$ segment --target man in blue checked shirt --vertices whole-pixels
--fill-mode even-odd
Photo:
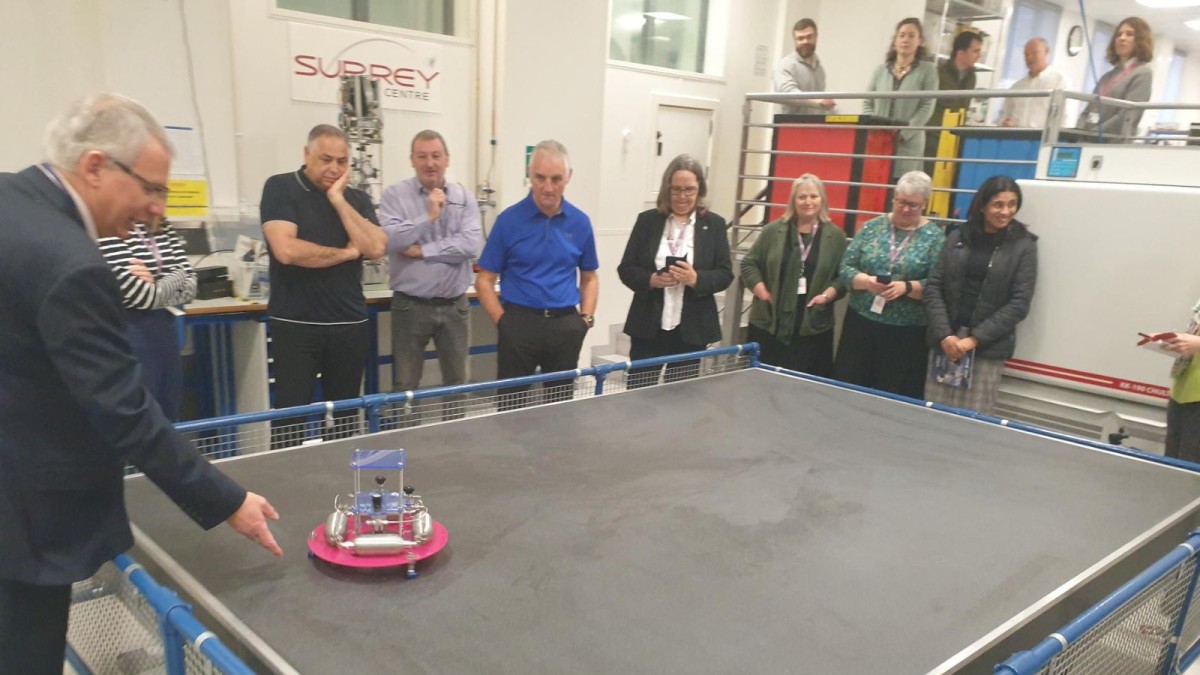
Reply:
[[[572,175],[567,150],[561,143],[550,139],[536,145],[529,166],[530,194],[498,215],[479,262],[480,272],[475,283],[480,302],[498,328],[497,377],[502,379],[533,374],[539,367],[545,373],[576,369],[585,334],[593,326],[599,286],[594,235],[589,217],[562,197]],[[529,386],[500,388],[500,409],[521,406]],[[550,400],[571,399],[574,378],[545,383]],[[497,277],[501,284],[499,296],[495,289]]]
[[[394,292],[391,309],[394,391],[416,390],[420,385],[427,346],[431,339],[437,351],[443,386],[466,383],[469,340],[469,304],[466,292],[472,282],[471,262],[479,253],[483,243],[479,212],[473,196],[461,184],[444,182],[451,158],[444,139],[437,131],[425,130],[414,135],[409,152],[415,176],[390,186],[383,194],[380,212],[389,257],[390,285]],[[443,415],[449,419],[463,417],[462,396],[458,394],[447,399]]]

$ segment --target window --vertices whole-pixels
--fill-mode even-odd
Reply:
[[[610,59],[691,72],[704,73],[709,0],[612,0],[610,20]]]
[[[455,0],[407,0],[400,2],[393,0],[277,0],[277,8],[337,18],[447,35],[455,35]]]
[[[1107,60],[1107,48],[1115,29],[1111,24],[1096,22],[1094,26],[1094,32],[1092,37],[1089,57],[1092,62],[1085,75],[1085,85],[1082,92],[1092,93],[1100,77],[1112,67]]]
[[[1025,44],[1034,37],[1041,37],[1047,41],[1051,55],[1053,55],[1061,14],[1059,7],[1035,0],[1017,0],[1014,5],[1001,73],[999,88],[1008,88],[1028,73],[1024,58]]]
[[[1186,55],[1176,50],[1172,56],[1168,71],[1162,99],[1165,102],[1175,103],[1179,102],[1182,79]],[[1157,118],[1159,122],[1175,122],[1177,110],[1166,109],[1157,111]]]

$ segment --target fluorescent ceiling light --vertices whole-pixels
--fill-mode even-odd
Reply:
[[[1186,21],[1184,25],[1193,30],[1200,31],[1200,19],[1193,19],[1195,20]]]
[[[1200,6],[1200,0],[1137,0],[1138,4],[1151,8],[1180,8]]]
[[[690,17],[672,12],[658,11],[646,12],[644,15],[660,21],[675,21],[688,20]],[[1200,2],[1195,3],[1200,5]]]

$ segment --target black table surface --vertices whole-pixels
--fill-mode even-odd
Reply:
[[[630,392],[224,461],[221,468],[277,505],[283,517],[273,528],[286,553],[276,560],[224,527],[203,534],[143,478],[130,478],[126,493],[132,519],[148,538],[269,647],[300,672],[423,672],[435,673],[690,672],[914,673],[934,668],[1142,535],[1196,510],[1200,477],[1190,472],[783,375],[753,370]],[[334,495],[352,489],[351,449],[407,448],[407,478],[450,534],[449,545],[410,581],[400,572],[360,574],[307,558],[306,539],[331,511]]]

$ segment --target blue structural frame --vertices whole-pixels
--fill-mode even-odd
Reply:
[[[493,391],[499,387],[558,381],[566,374],[595,377],[595,394],[601,396],[607,376],[634,367],[659,365],[705,357],[747,355],[751,367],[880,396],[903,403],[930,408],[1051,438],[1193,471],[1200,471],[1200,465],[1155,455],[1134,449],[1082,439],[979,413],[887,393],[764,364],[758,360],[759,344],[748,344],[630,362],[612,363],[588,368],[481,383],[386,394],[369,394],[359,398],[255,413],[226,416],[177,424],[179,432],[194,432],[232,428],[242,424],[314,414],[328,415],[341,410],[365,409],[370,433],[381,431],[381,410],[388,405],[455,394]],[[1125,604],[1191,558],[1200,557],[1200,530],[1195,530],[1185,542],[1033,648],[1016,654],[994,668],[997,675],[1032,675]],[[159,585],[127,555],[120,555],[113,561],[146,597],[161,620],[169,675],[182,675],[182,640],[192,642],[216,667],[218,672],[235,675],[253,672],[195,619],[189,607],[172,592]],[[1200,571],[1200,564],[1190,578],[1184,605],[1173,629],[1173,641],[1165,658],[1164,675],[1177,665],[1180,672],[1200,657],[1200,641],[1172,664]],[[72,651],[68,648],[67,659],[79,672],[88,672]]]

